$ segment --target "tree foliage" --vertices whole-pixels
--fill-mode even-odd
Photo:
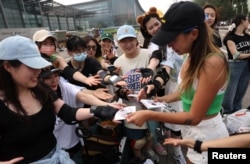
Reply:
[[[247,15],[249,14],[248,7],[248,0],[194,0],[194,2],[202,6],[203,6],[206,4],[210,4],[214,6],[218,9],[219,17],[218,16],[218,21],[225,21],[228,23],[230,23],[232,18],[236,15],[240,13]]]

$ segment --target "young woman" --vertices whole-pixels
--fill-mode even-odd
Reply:
[[[44,68],[39,76],[40,80],[41,80],[51,88],[63,101],[72,107],[77,108],[82,107],[86,104],[93,106],[98,106],[117,105],[113,103],[108,103],[100,100],[96,96],[104,100],[112,98],[112,95],[106,93],[104,89],[93,90],[89,90],[85,88],[71,84],[63,78],[60,74],[61,71],[59,69],[55,69],[53,66],[51,66]],[[82,163],[82,145],[79,138],[75,133],[75,129],[78,125],[68,125],[62,121],[59,117],[57,117],[55,126],[54,130],[54,134],[60,147],[69,153],[71,158],[77,163]]]
[[[149,11],[137,17],[137,22],[139,23],[141,32],[144,38],[144,42],[143,47],[155,51],[159,50],[161,53],[158,54],[158,57],[153,55],[151,57],[148,68],[155,69],[161,67],[166,70],[166,71],[170,76],[169,80],[165,86],[162,94],[158,94],[157,101],[162,101],[160,96],[174,92],[177,86],[177,79],[179,71],[183,61],[183,58],[172,50],[172,49],[166,46],[159,46],[149,41],[160,30],[161,26],[161,19],[156,8],[152,6]],[[162,147],[160,143],[157,142],[157,136],[153,135],[154,142],[153,146],[157,153],[161,155],[166,155],[166,150]],[[173,137],[181,137],[180,131],[180,127],[178,125],[170,124],[165,124],[165,126],[171,129]],[[184,162],[185,160],[180,147],[176,146],[174,152],[174,156],[175,160]],[[169,104],[176,110],[179,110],[179,102],[174,102]],[[150,126],[154,134],[155,128],[158,127],[157,121],[155,125],[151,122]]]
[[[114,42],[113,35],[110,33],[104,32],[101,36],[101,38],[100,43],[102,52],[102,56],[104,60],[103,62],[107,63],[105,64],[107,65],[102,64],[103,68],[106,69],[108,65],[113,65],[114,61],[118,58],[118,56],[114,48]]]
[[[96,74],[98,74],[98,71],[102,70],[102,68],[100,64],[96,59],[89,57],[88,56],[86,50],[87,47],[85,42],[81,37],[77,36],[72,36],[67,40],[66,45],[67,51],[69,56],[71,56],[71,60],[68,63],[69,66],[74,69],[80,72],[81,72],[81,74],[87,77],[100,77]],[[98,87],[96,86],[88,86],[85,84],[80,82],[73,79],[68,81],[71,83],[79,86],[83,86],[89,89],[95,89]]]
[[[167,103],[182,99],[182,107],[184,112],[168,113],[161,113],[149,110],[141,110],[131,114],[127,118],[128,122],[141,126],[146,120],[154,120],[176,124],[182,124],[181,134],[183,138],[194,138],[202,140],[210,140],[218,138],[222,138],[228,136],[227,130],[223,122],[220,114],[219,114],[227,82],[229,69],[226,58],[212,42],[212,32],[210,27],[209,29],[204,21],[205,17],[204,12],[200,6],[190,1],[186,1],[173,4],[164,15],[161,30],[152,38],[152,42],[161,45],[167,45],[180,55],[188,53],[184,60],[182,67],[179,74],[178,81],[179,86],[177,91],[171,94],[165,96]],[[193,163],[207,163],[207,152],[199,154],[188,148],[187,157]],[[156,86],[149,84],[147,92]],[[145,94],[144,88],[139,94]]]
[[[65,77],[67,77],[67,79],[70,79],[78,81],[88,86],[97,85],[100,83],[100,79],[94,76],[88,77],[85,76],[78,71],[77,71],[73,69],[69,66],[67,64],[63,57],[59,56],[60,55],[55,55],[56,53],[56,43],[57,39],[50,31],[46,30],[39,30],[35,32],[33,36],[33,40],[37,45],[42,56],[43,57],[48,60],[52,62],[54,66],[55,66],[61,70],[62,70]]]
[[[243,14],[239,14],[234,17],[232,21],[232,25],[229,27],[229,31],[224,38],[223,42],[227,49],[228,55],[228,59],[230,71],[230,78],[223,102],[224,113],[229,114],[234,112],[242,108],[242,101],[245,94],[248,86],[250,73],[249,70],[250,47],[250,36],[247,31],[249,25],[249,21],[247,16]]]
[[[97,59],[100,63],[101,61],[103,58],[102,59],[101,47],[97,40],[93,37],[88,35],[84,37],[83,38],[83,39],[85,42],[87,46],[86,48],[88,56],[89,57],[90,57]]]
[[[205,21],[214,31],[213,37],[214,41],[214,44],[219,47],[222,47],[222,43],[220,35],[218,29],[216,27],[218,19],[218,12],[216,8],[212,5],[208,4],[206,4],[203,8],[205,15]]]
[[[43,83],[39,82],[38,78],[42,68],[49,66],[49,62],[42,58],[36,44],[31,40],[25,37],[19,36],[11,36],[1,41],[0,46],[0,78],[2,79],[0,82],[0,161],[10,162],[13,160],[20,160],[20,163],[34,163],[38,164],[51,163],[73,163],[68,154],[57,146],[57,142],[53,132],[56,118],[56,114],[68,124],[93,117],[94,116],[112,119],[117,110],[111,107],[103,106],[104,107],[98,106],[95,110],[91,110],[88,108],[73,108],[65,104],[48,86]]]
[[[138,46],[138,42],[136,32],[134,28],[130,25],[123,25],[118,28],[117,33],[117,37],[118,43],[120,47],[124,53],[114,62],[114,66],[120,66],[120,70],[119,75],[126,76],[127,87],[126,91],[118,91],[118,95],[122,95],[123,101],[134,106],[134,102],[126,101],[128,93],[135,93],[139,91],[141,87],[140,77],[143,77],[141,73],[137,71],[139,68],[143,68],[147,67],[151,53],[151,51],[146,49],[141,48]],[[125,122],[125,134],[131,142],[132,147],[134,152],[134,156],[142,160],[142,150],[146,150],[145,153],[153,160],[159,162],[158,156],[156,155],[151,147],[152,145],[152,137],[148,133],[148,128],[146,123],[141,127],[136,126],[132,124]]]

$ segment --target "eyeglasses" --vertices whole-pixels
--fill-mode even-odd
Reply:
[[[92,49],[94,51],[98,48],[95,46],[87,46],[87,50],[90,51]]]

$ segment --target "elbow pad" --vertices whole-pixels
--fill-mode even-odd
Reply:
[[[151,54],[150,60],[153,58],[155,58],[159,60],[159,65],[162,61],[162,55],[163,55],[161,51],[159,50],[155,50],[154,52],[153,50],[152,56]]]
[[[165,86],[165,85],[169,80],[170,76],[169,75],[165,69],[166,68],[162,68],[161,71],[157,72],[157,73],[154,79],[157,79],[155,78],[160,77],[163,81],[163,85],[161,86]]]
[[[66,104],[64,104],[61,108],[59,112],[58,111],[58,116],[67,124],[76,124],[77,122],[76,117],[76,113],[78,109],[74,108],[71,107]]]
[[[66,66],[63,71],[63,74],[65,77],[66,78],[70,81],[74,80],[73,76],[74,74],[77,70],[76,70],[69,66]]]

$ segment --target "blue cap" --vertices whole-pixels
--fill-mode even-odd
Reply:
[[[117,40],[119,41],[125,38],[132,37],[132,38],[136,38],[136,32],[134,28],[130,25],[124,25],[120,27],[119,27],[117,31]]]
[[[37,45],[30,39],[22,36],[16,35],[17,36],[12,36],[5,39],[0,42],[0,60],[18,60],[25,65],[32,68],[36,69],[40,69],[51,65],[51,63],[46,60],[43,58],[42,58]]]

